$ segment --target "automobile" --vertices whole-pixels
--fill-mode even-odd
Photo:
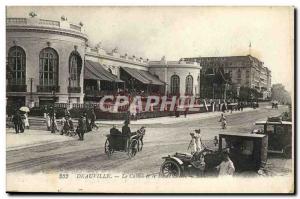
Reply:
[[[259,128],[260,129],[255,129],[254,128],[253,133],[258,134],[263,134],[268,136],[268,152],[271,153],[275,153],[284,155],[287,158],[291,158],[292,152],[292,122],[290,121],[283,121],[281,117],[269,117],[267,120],[263,121],[259,121],[255,122],[255,125],[259,126],[263,126],[263,129]]]
[[[122,135],[122,133],[118,130],[116,130],[120,133],[106,135],[107,138],[105,142],[104,150],[108,157],[110,157],[113,153],[117,151],[122,152],[126,152],[129,157],[130,158],[134,157],[137,153],[138,152],[142,151],[143,145],[143,138],[145,134],[146,131],[144,127],[142,127],[136,132],[130,133],[132,134],[128,136],[126,135]]]
[[[215,176],[219,174],[216,168],[222,161],[223,155],[226,151],[227,152],[235,167],[236,173],[249,172],[257,172],[265,167],[267,160],[267,156],[268,136],[262,134],[240,133],[223,133],[219,134],[218,149],[213,150],[206,147],[198,153],[194,153],[193,155],[185,153],[175,153],[175,154],[162,157],[164,160],[160,168],[160,177],[177,177],[198,176],[202,177],[209,176]]]

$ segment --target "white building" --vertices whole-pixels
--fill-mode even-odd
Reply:
[[[34,105],[52,103],[54,98],[57,103],[82,103],[86,100],[98,101],[105,94],[114,94],[121,91],[124,93],[134,90],[134,92],[146,95],[155,93],[161,95],[168,94],[195,95],[199,95],[200,65],[196,63],[180,61],[167,61],[163,59],[157,62],[149,62],[148,59],[126,54],[121,55],[116,48],[109,52],[103,49],[100,43],[94,47],[87,45],[88,37],[84,30],[83,23],[70,23],[63,15],[60,20],[39,19],[34,13],[30,13],[30,18],[6,18],[6,45],[7,67],[7,104],[14,104],[31,106]]]

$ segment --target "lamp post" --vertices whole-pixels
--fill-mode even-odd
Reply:
[[[34,103],[33,96],[33,79],[35,79],[31,77],[30,79],[29,77],[30,83],[30,103],[29,107],[32,108],[34,105],[33,101]]]
[[[55,133],[55,100],[56,98],[55,87],[53,87],[52,94],[53,99],[52,110],[52,116],[51,114],[52,118],[52,126],[51,133]]]

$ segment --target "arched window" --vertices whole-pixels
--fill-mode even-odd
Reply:
[[[8,66],[9,72],[8,70],[9,75],[8,79],[9,79],[8,83],[11,85],[25,85],[26,83],[26,56],[25,52],[22,48],[18,46],[14,46],[9,49],[8,56]]]
[[[193,77],[190,75],[189,74],[186,78],[186,91],[185,91],[187,95],[192,95],[193,93]]]
[[[112,68],[108,68],[108,71],[112,74],[113,74],[112,70],[110,69]]]
[[[178,75],[175,75],[171,76],[171,85],[170,90],[172,95],[176,95],[179,94],[180,90],[180,79]]]
[[[69,65],[70,83],[70,87],[80,87],[80,77],[82,65],[82,60],[79,54],[80,53],[74,52],[73,51],[70,55],[69,61]]]
[[[40,52],[39,59],[39,82],[40,86],[57,86],[58,84],[58,55],[56,51],[52,48],[48,47],[46,48],[45,48]]]

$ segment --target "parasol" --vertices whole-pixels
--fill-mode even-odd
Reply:
[[[30,109],[28,107],[24,106],[22,107],[18,110],[25,112],[30,112]]]

